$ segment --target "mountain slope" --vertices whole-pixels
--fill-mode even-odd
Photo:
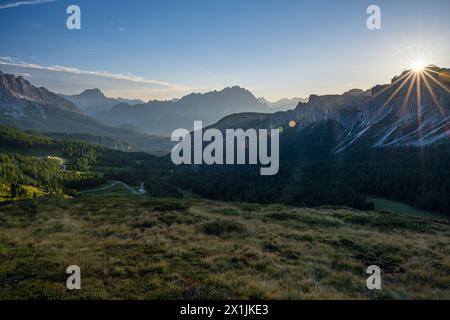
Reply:
[[[58,106],[58,108],[62,110],[76,113],[80,113],[80,110],[72,103],[64,99],[44,88],[37,88],[33,86],[21,76],[17,77],[9,74],[3,74],[0,70],[0,110],[4,115],[8,115],[15,118],[26,118],[28,115],[37,114],[43,118],[47,117],[40,106]]]
[[[410,146],[415,147],[447,142],[450,137],[450,96],[449,91],[450,83],[449,70],[430,66],[424,73],[418,74],[406,72],[399,76],[394,78],[389,86],[379,86],[372,89],[371,98],[360,107],[358,112],[347,127],[345,138],[335,151],[340,152],[351,146],[367,145],[374,147]]]
[[[423,74],[416,74],[411,71],[406,71],[399,76],[394,78],[389,85],[378,86],[366,91],[354,89],[340,95],[330,95],[322,96],[312,95],[307,103],[300,102],[295,109],[264,116],[260,114],[235,114],[223,119],[212,126],[219,128],[273,128],[284,127],[284,135],[295,134],[304,139],[311,140],[307,133],[310,128],[331,121],[341,129],[336,131],[333,139],[336,143],[329,152],[339,153],[349,148],[366,147],[394,147],[410,146],[415,147],[448,142],[450,137],[450,96],[449,92],[450,82],[450,70],[433,66],[429,66]],[[295,128],[289,128],[289,121],[295,121]],[[323,130],[329,130],[328,126],[323,126]]]
[[[0,73],[0,124],[6,124],[15,126],[24,129],[42,132],[57,132],[69,134],[86,134],[103,137],[109,137],[119,141],[123,141],[135,146],[143,151],[155,152],[166,151],[170,150],[170,143],[167,139],[138,133],[130,130],[117,128],[105,125],[98,121],[83,114],[72,102],[68,101],[44,88],[37,88],[21,77],[17,77]]]

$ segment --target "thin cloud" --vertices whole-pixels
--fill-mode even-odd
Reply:
[[[35,0],[33,1],[18,1],[10,3],[0,5],[0,9],[4,9],[22,6],[23,5],[36,5],[40,4],[49,3],[57,1],[58,0]]]
[[[31,75],[32,74],[26,73],[15,73],[16,76],[30,77]]]
[[[125,74],[111,73],[107,71],[98,71],[84,70],[77,68],[73,67],[61,66],[46,66],[38,64],[22,62],[16,62],[9,57],[0,57],[0,65],[6,65],[10,66],[27,68],[45,70],[59,72],[64,72],[74,74],[96,76],[117,80],[121,80],[146,84],[158,85],[174,89],[183,90],[188,90],[193,88],[181,86],[174,84],[157,80],[146,79],[142,77],[137,76],[127,73]]]

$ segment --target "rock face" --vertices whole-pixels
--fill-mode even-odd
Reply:
[[[0,111],[3,115],[18,118],[31,118],[36,117],[47,118],[46,112],[56,106],[60,109],[76,113],[80,113],[80,110],[72,103],[64,99],[44,88],[37,88],[33,86],[21,76],[17,77],[13,75],[3,74],[0,70]]]
[[[259,114],[237,114],[227,117],[211,127],[221,128],[273,128],[284,127],[291,137],[294,133],[298,139],[312,140],[313,136],[307,134],[314,131],[314,138],[321,137],[331,137],[334,144],[327,143],[333,153],[339,153],[349,148],[360,147],[426,146],[437,143],[447,143],[450,139],[450,96],[449,92],[450,76],[450,70],[433,66],[429,66],[424,73],[415,73],[411,71],[407,71],[392,80],[391,84],[378,86],[366,91],[354,89],[341,95],[330,95],[322,96],[312,95],[307,103],[300,102],[295,110],[276,113],[270,116]],[[295,129],[289,128],[288,123],[293,120],[297,123]],[[321,135],[317,132],[318,128],[323,131]],[[318,140],[318,144],[324,141]]]
[[[296,120],[304,124],[309,124],[324,120],[335,120],[341,123],[345,126],[354,113],[358,111],[361,104],[370,97],[370,93],[355,89],[340,95],[327,95],[323,96],[311,95],[308,103],[300,103],[296,109],[297,115]]]

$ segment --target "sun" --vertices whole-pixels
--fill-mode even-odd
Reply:
[[[411,64],[411,67],[414,72],[418,73],[423,72],[426,66],[426,63],[422,60],[417,60]]]

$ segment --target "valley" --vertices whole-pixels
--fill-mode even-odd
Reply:
[[[345,1],[267,0],[146,0],[122,1],[0,0],[0,255],[0,314],[27,312],[45,317],[84,316],[111,312],[120,318],[132,318],[135,312],[150,318],[185,319],[290,319],[310,312],[316,316],[389,316],[385,305],[396,306],[395,300],[412,301],[397,303],[401,312],[432,314],[439,301],[450,301],[450,33],[450,0]],[[423,308],[424,300],[433,300],[433,308]]]
[[[83,97],[70,97],[75,101],[82,98],[83,108],[42,88],[36,88],[21,77],[1,74],[0,98],[0,217],[0,299],[355,299],[450,299],[450,223],[450,146],[448,136],[448,116],[435,110],[440,105],[449,113],[449,96],[444,87],[424,95],[423,124],[417,129],[415,106],[396,96],[400,91],[396,77],[391,84],[369,90],[351,90],[341,95],[312,96],[292,110],[269,113],[259,111],[268,106],[243,88],[235,87],[204,94],[192,94],[178,101],[112,105],[116,102],[93,90],[87,95],[99,97],[95,114],[85,115],[81,109],[89,107]],[[147,135],[155,132],[164,133],[201,115],[210,105],[227,106],[234,98],[250,107],[248,112],[230,114],[232,107],[217,113],[213,112],[203,118],[218,138],[228,130],[274,130],[280,159],[275,175],[261,176],[259,165],[245,164],[231,166],[203,164],[173,163],[169,139]],[[66,267],[76,264],[82,269],[83,291],[68,291],[65,286]],[[383,291],[366,290],[367,269],[371,264],[382,268]],[[187,139],[182,154],[190,159],[192,151],[203,149],[204,135],[197,135],[197,146]],[[165,118],[147,134],[122,127],[157,123]],[[191,111],[192,115],[172,121],[183,104]],[[101,122],[98,117],[116,114],[115,123]],[[160,118],[154,117],[158,108],[165,109]],[[226,147],[218,143],[213,156]],[[187,129],[178,138],[191,137]]]

